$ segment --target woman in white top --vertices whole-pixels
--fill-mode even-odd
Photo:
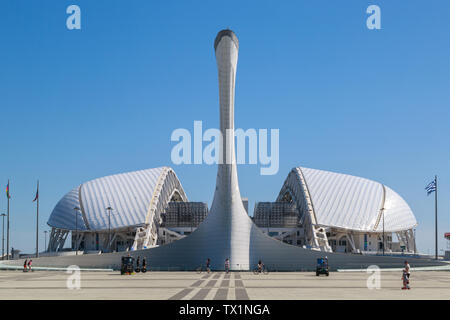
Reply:
[[[405,269],[408,275],[409,278],[410,272],[410,266],[407,261],[404,262],[405,265]]]

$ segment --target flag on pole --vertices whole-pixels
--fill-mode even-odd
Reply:
[[[33,202],[36,202],[34,201],[38,200],[39,196],[39,189],[37,189],[35,198],[34,198]]]
[[[7,199],[10,199],[11,198],[9,188],[9,181],[6,187],[6,191]]]
[[[436,181],[434,180],[428,184],[425,188],[426,192],[427,190],[427,195],[429,195],[434,192],[436,191]]]

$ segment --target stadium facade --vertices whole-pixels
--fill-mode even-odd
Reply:
[[[174,171],[169,166],[114,175],[89,181],[73,189],[60,200],[54,209],[48,221],[48,225],[52,228],[48,248],[49,252],[62,250],[68,234],[72,231],[72,246],[73,250],[94,251],[119,251],[143,249],[156,246],[171,232],[163,227],[163,218],[169,202],[186,202],[188,199]]]
[[[290,172],[283,185],[275,202],[260,202],[255,205],[253,221],[263,232],[273,238],[288,244],[328,252],[363,253],[380,253],[385,246],[385,252],[415,252],[415,242],[413,230],[418,224],[410,208],[404,200],[391,189],[377,182],[354,176],[307,168],[297,167]],[[65,195],[56,206],[48,222],[52,229],[48,251],[61,251],[68,233],[72,233],[72,250],[102,252],[135,250],[149,248],[177,241],[193,233],[208,215],[208,205],[203,202],[189,202],[178,178],[172,168],[162,167],[101,178],[82,184]],[[248,200],[243,198],[243,206],[248,205]],[[112,207],[111,216],[106,207]]]
[[[417,222],[412,211],[404,199],[391,189],[383,184],[360,177],[309,168],[298,167],[291,170],[285,181],[275,202],[271,203],[259,203],[255,206],[254,219],[255,223],[271,236],[287,243],[328,252],[361,253],[374,253],[381,252],[384,248],[386,252],[405,252],[414,253],[416,249],[414,232]],[[297,222],[293,216],[293,211],[295,211]],[[394,233],[398,241],[394,242]]]
[[[84,241],[85,250],[102,243],[102,247],[109,252],[129,247],[128,255],[146,258],[151,269],[172,270],[194,270],[210,257],[213,269],[223,269],[225,259],[230,259],[231,270],[250,270],[261,260],[273,270],[301,270],[314,268],[316,258],[327,255],[332,268],[363,268],[375,264],[381,267],[401,267],[404,258],[333,252],[333,237],[338,240],[341,234],[345,234],[348,240],[358,243],[354,235],[380,233],[380,218],[384,217],[385,231],[401,233],[409,232],[417,223],[410,209],[404,200],[388,187],[366,179],[306,168],[294,168],[288,176],[275,203],[268,211],[269,216],[281,211],[287,212],[291,220],[298,222],[305,233],[301,236],[307,247],[292,245],[268,236],[248,215],[240,194],[234,146],[234,133],[234,94],[239,45],[236,35],[230,30],[222,30],[217,35],[214,44],[219,80],[220,128],[224,139],[219,158],[228,160],[218,164],[215,193],[210,212],[205,212],[204,206],[195,205],[190,209],[176,209],[184,206],[187,198],[173,170],[167,167],[146,170],[111,176],[91,181],[72,190],[57,204],[48,222],[52,229],[52,236],[49,246],[50,250],[60,250],[68,233],[75,230],[75,246]],[[34,259],[34,265],[64,267],[75,264],[81,267],[106,267],[119,268],[122,251],[100,254],[84,254],[77,256],[47,257]],[[170,224],[174,221],[170,216],[176,213],[175,223],[181,223],[191,209],[198,213],[196,229],[176,241],[169,241],[158,231],[180,226]],[[415,266],[440,264],[427,259],[408,258]],[[112,239],[120,239],[120,244]]]

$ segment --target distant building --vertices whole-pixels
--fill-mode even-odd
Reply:
[[[299,217],[299,212],[295,203],[291,202],[256,202],[253,218],[253,222],[266,234],[274,238],[289,244],[300,246],[305,245],[304,238],[304,232],[303,228],[300,224]]]
[[[159,229],[163,221],[163,217],[169,202],[187,202],[187,197],[174,171],[168,167],[150,169],[113,175],[86,182],[75,188],[64,196],[54,208],[47,223],[52,229],[48,246],[48,252],[62,251],[67,237],[72,233],[72,249],[84,251],[118,251],[133,250],[154,247],[166,241],[164,237],[159,239],[160,234]],[[112,208],[111,212],[107,210],[108,206]]]
[[[208,208],[207,203],[199,202],[169,202],[166,210],[162,215],[163,221],[159,229],[159,234],[160,244],[166,244],[182,238],[192,233],[206,217],[208,213]]]
[[[360,177],[309,168],[297,167],[292,170],[286,179],[277,198],[277,202],[295,203],[297,207],[299,220],[299,234],[302,239],[297,239],[297,243],[308,247],[330,252],[374,253],[383,251],[383,230],[384,232],[384,246],[385,252],[395,251],[414,252],[416,249],[413,229],[417,226],[417,222],[412,211],[404,199],[391,189],[383,184]],[[397,236],[399,242],[393,242],[393,233]]]

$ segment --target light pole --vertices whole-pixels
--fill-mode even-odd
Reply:
[[[76,207],[74,208],[75,212],[76,232],[75,241],[75,245],[76,255],[78,255],[78,213],[81,209],[78,207]]]
[[[385,208],[383,208],[385,207],[381,208],[383,221],[383,233],[382,237],[383,245],[382,243],[383,257],[385,254],[385,233],[384,214]]]
[[[414,254],[417,254],[416,243],[416,229],[414,229]]]
[[[108,249],[110,249],[111,243],[110,244],[111,240],[111,234],[110,221],[111,211],[114,210],[113,208],[109,206],[109,207],[106,208],[107,212],[108,210]]]
[[[438,190],[437,179],[437,175],[435,175],[435,215],[435,259],[438,260],[438,235],[437,237],[438,231],[438,215],[437,200],[438,202],[437,194]]]
[[[4,260],[4,219],[6,215],[7,214],[2,213],[0,216],[2,217],[2,260]]]
[[[44,252],[47,252],[47,246],[46,242],[48,230],[47,232],[45,229],[44,234],[44,242],[45,240],[44,247]]]
[[[6,257],[8,261],[10,256],[9,252],[10,244],[10,197],[11,199],[10,192],[10,182],[8,179],[7,190],[7,230],[6,243],[7,241],[6,250],[7,254]]]
[[[37,201],[36,204],[36,244],[36,258],[40,257],[39,256],[39,179],[37,182],[37,187],[36,196],[34,200],[32,202]]]

